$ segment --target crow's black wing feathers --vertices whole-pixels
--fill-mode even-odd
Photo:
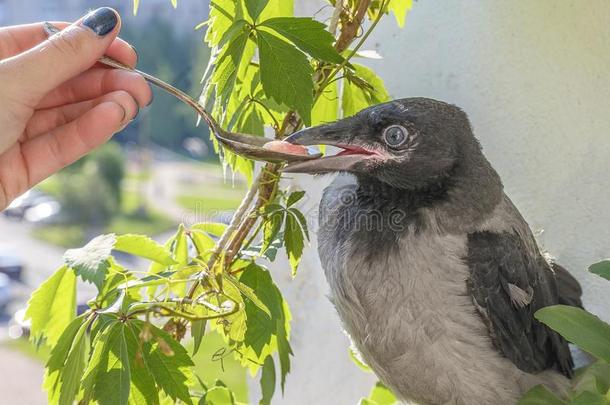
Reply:
[[[485,231],[469,234],[467,263],[470,269],[469,287],[477,308],[488,325],[495,346],[520,369],[527,372],[537,372],[553,367],[568,377],[572,377],[573,363],[567,342],[560,336],[536,320],[533,314],[540,308],[561,303],[556,277],[545,259],[537,252],[533,254],[528,251],[524,242],[517,233],[498,233]]]

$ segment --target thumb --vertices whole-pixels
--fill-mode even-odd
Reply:
[[[46,94],[64,82],[87,70],[96,63],[117,36],[120,26],[120,17],[116,11],[107,7],[103,7],[91,12],[80,20],[31,49],[9,60],[6,67],[12,71],[13,83],[19,85],[19,92],[22,97],[27,97],[34,105]]]

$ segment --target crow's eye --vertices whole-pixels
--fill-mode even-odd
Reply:
[[[396,148],[402,146],[406,142],[408,137],[408,133],[407,129],[399,125],[391,125],[384,130],[383,135],[385,143],[392,148]]]

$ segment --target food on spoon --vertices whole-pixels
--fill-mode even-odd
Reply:
[[[278,140],[267,142],[267,143],[263,145],[263,148],[273,151],[278,152],[296,155],[308,155],[309,153],[306,147],[299,145],[292,144],[287,142]]]

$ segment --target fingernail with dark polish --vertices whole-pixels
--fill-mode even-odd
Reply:
[[[82,21],[82,24],[90,29],[99,36],[104,36],[113,31],[118,22],[118,17],[116,13],[113,9],[107,7],[103,7],[89,13]]]

